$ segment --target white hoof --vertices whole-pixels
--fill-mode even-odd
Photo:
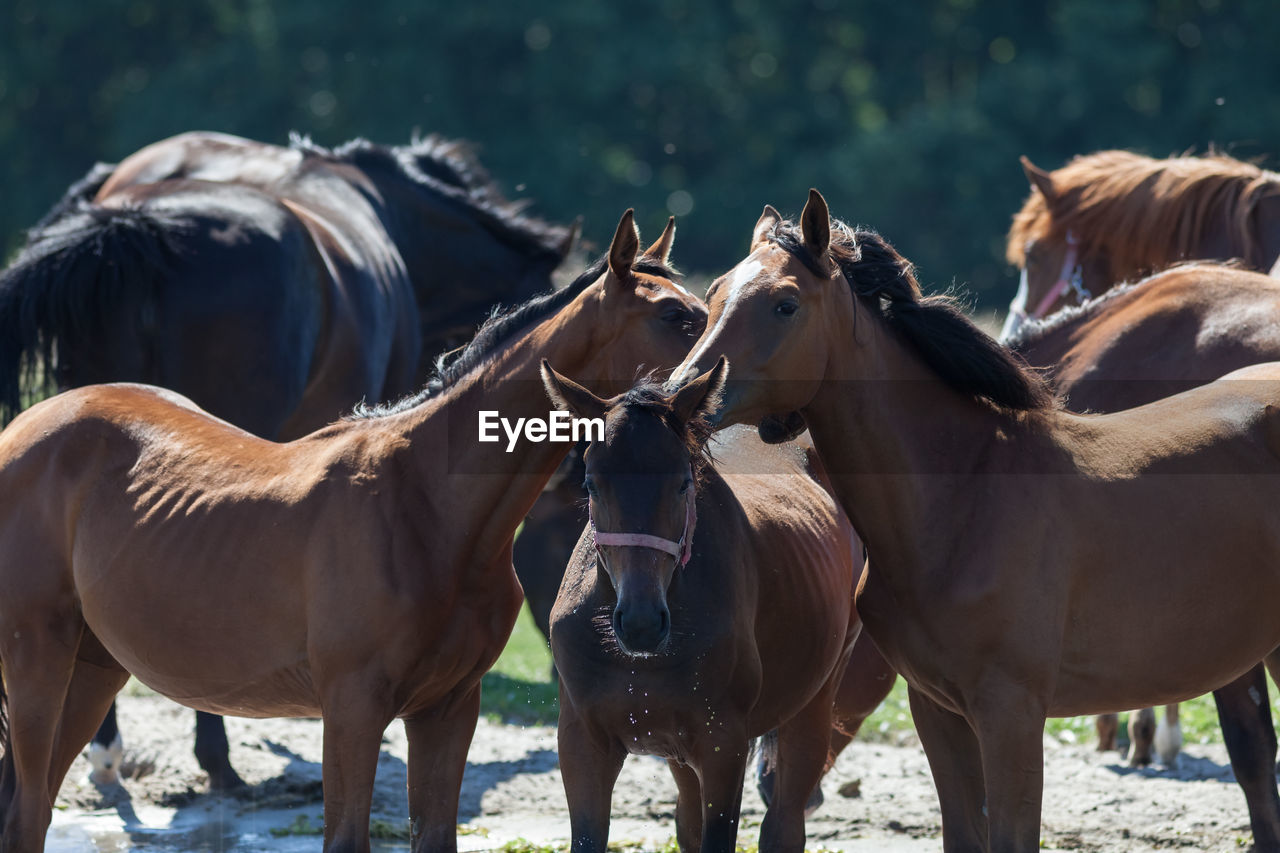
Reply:
[[[1154,745],[1162,763],[1172,768],[1177,766],[1178,759],[1183,742],[1180,724],[1176,723],[1170,725],[1162,720],[1157,727],[1154,738]]]
[[[119,773],[123,752],[122,740],[118,734],[109,746],[105,747],[95,742],[90,743],[87,756],[92,768],[88,778],[93,784],[101,787],[119,783]]]

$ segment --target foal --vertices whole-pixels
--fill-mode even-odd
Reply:
[[[544,367],[547,390],[558,405],[580,416],[605,418],[605,438],[590,445],[584,457],[592,523],[584,533],[567,569],[552,615],[551,644],[560,679],[559,755],[571,818],[573,851],[604,851],[607,846],[612,789],[628,752],[665,757],[679,789],[676,833],[681,850],[731,853],[735,847],[744,777],[752,738],[777,728],[777,791],[760,831],[761,850],[803,850],[805,802],[825,768],[834,694],[860,623],[851,603],[854,571],[861,566],[862,544],[824,486],[825,478],[811,449],[797,444],[772,449],[742,429],[714,441],[715,466],[702,456],[706,410],[716,407],[725,372],[724,362],[671,397],[644,385],[608,402]]]
[[[511,562],[512,535],[570,445],[519,441],[512,452],[478,440],[479,411],[496,410],[508,418],[546,416],[546,401],[538,380],[538,361],[551,356],[597,387],[626,388],[638,362],[661,368],[678,360],[703,322],[705,307],[670,280],[671,225],[643,258],[630,211],[625,213],[606,257],[572,285],[489,322],[463,354],[417,397],[327,427],[286,445],[268,442],[212,417],[172,392],[140,385],[92,386],[67,392],[28,409],[0,435],[0,657],[10,726],[0,729],[11,765],[0,791],[5,820],[0,852],[41,850],[62,778],[130,673],[167,697],[201,710],[254,717],[322,716],[325,851],[367,851],[369,809],[382,732],[396,716],[404,719],[409,742],[408,794],[414,851],[454,850],[460,783],[479,708],[480,679],[504,647],[522,600]]]

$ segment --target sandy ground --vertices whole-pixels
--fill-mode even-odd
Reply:
[[[191,752],[192,713],[155,697],[122,697],[118,711],[133,774],[122,786],[101,792],[87,782],[88,763],[80,759],[60,793],[49,845],[53,851],[159,850],[320,850],[315,836],[274,837],[269,830],[298,822],[320,826],[321,725],[309,720],[227,720],[233,762],[250,787],[239,796],[209,796]],[[1046,849],[1101,851],[1197,850],[1218,851],[1249,849],[1250,839],[1244,803],[1220,745],[1189,746],[1177,769],[1130,770],[1115,753],[1098,754],[1088,746],[1046,740],[1046,782],[1043,834]],[[845,752],[823,785],[827,801],[808,823],[809,847],[861,851],[940,850],[938,809],[925,757],[913,739],[900,744],[856,744]],[[482,720],[472,746],[461,798],[461,850],[492,850],[517,837],[555,845],[568,840],[568,820],[555,749],[555,730],[549,727],[518,727]],[[651,758],[631,757],[614,792],[613,840],[629,839],[655,848],[673,837],[675,789],[663,763]],[[385,736],[373,812],[391,827],[403,827],[406,743],[401,725],[395,723]],[[744,794],[742,844],[754,844],[764,809],[753,787]],[[379,849],[401,849],[404,845],[389,843]]]

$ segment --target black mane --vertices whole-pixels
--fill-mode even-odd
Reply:
[[[435,135],[415,139],[405,146],[383,146],[358,137],[333,149],[327,149],[296,133],[291,133],[289,146],[305,155],[346,163],[366,171],[387,171],[409,182],[464,205],[498,239],[530,256],[545,255],[558,261],[570,229],[524,214],[528,201],[508,201],[466,142],[444,139]]]
[[[832,218],[830,255],[848,282],[854,296],[901,334],[939,377],[956,390],[1008,410],[1021,411],[1039,410],[1055,405],[1049,386],[1018,357],[974,325],[967,317],[955,298],[948,295],[923,296],[912,265],[875,231],[854,228]],[[769,237],[822,278],[828,274],[803,245],[799,229],[791,222],[778,222]]]
[[[498,305],[492,315],[480,328],[470,343],[460,350],[447,352],[435,357],[436,373],[421,391],[397,401],[375,406],[358,405],[350,417],[356,419],[379,417],[407,411],[445,391],[491,356],[518,333],[536,322],[552,315],[568,304],[607,270],[607,257],[602,256],[566,287],[537,296],[520,305],[505,311]],[[669,279],[678,276],[675,270],[658,259],[647,255],[638,257],[632,267],[634,271]]]

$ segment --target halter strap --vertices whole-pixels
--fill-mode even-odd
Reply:
[[[693,533],[696,526],[696,490],[692,484],[686,491],[686,507],[684,529],[678,542],[649,534],[635,533],[600,532],[596,529],[593,512],[589,506],[589,521],[592,531],[594,544],[597,551],[603,546],[642,547],[657,550],[677,558],[681,567],[685,566],[691,558]]]
[[[1029,315],[1029,319],[1041,319],[1050,307],[1070,289],[1074,292],[1081,305],[1091,297],[1091,293],[1083,287],[1082,269],[1078,261],[1079,243],[1072,232],[1068,231],[1066,241],[1068,246],[1058,278],[1053,286],[1046,294],[1033,312]]]

